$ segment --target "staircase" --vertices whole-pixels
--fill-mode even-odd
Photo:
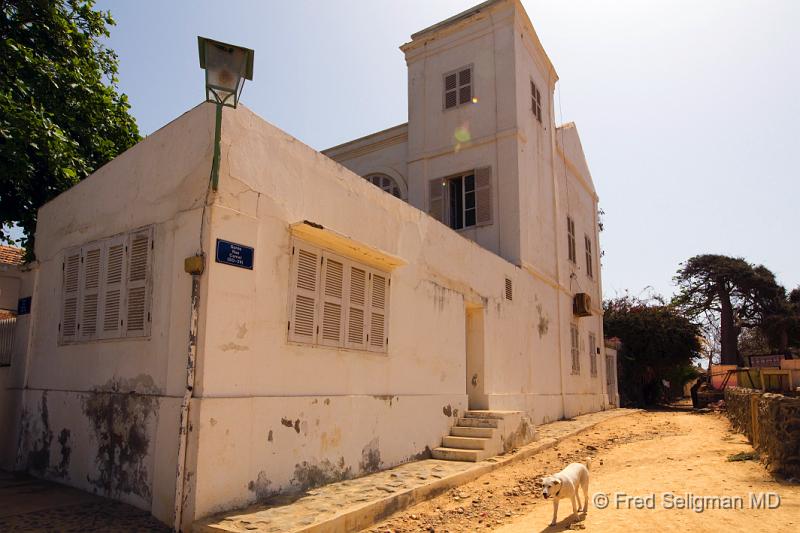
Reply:
[[[451,428],[450,435],[443,437],[442,446],[432,450],[432,456],[436,459],[458,461],[477,462],[510,450],[533,440],[533,426],[525,415],[519,411],[482,411],[468,411]]]

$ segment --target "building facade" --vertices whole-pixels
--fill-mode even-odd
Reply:
[[[2,446],[4,465],[130,502],[184,528],[210,514],[429,456],[466,410],[510,411],[535,424],[608,408],[615,403],[616,387],[603,343],[597,198],[574,124],[555,127],[552,99],[556,75],[519,1],[493,0],[416,34],[403,47],[409,70],[409,122],[319,153],[274,127],[243,106],[223,113],[219,189],[209,188],[215,122],[213,105],[202,104],[170,123],[40,209],[36,240],[36,260],[20,283],[20,297],[32,296],[31,313],[19,325],[3,408],[14,423]],[[203,274],[187,275],[185,260],[203,253]]]

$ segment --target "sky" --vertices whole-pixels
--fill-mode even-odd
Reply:
[[[800,285],[800,239],[795,235],[798,225],[800,131],[800,31],[800,2],[769,0],[632,0],[522,1],[560,78],[556,91],[557,122],[576,122],[604,214],[602,276],[605,296],[654,292],[670,296],[675,290],[672,279],[681,261],[700,253],[732,254],[769,267],[787,289]],[[382,0],[212,1],[99,0],[96,7],[111,11],[117,22],[107,43],[120,57],[119,87],[128,95],[142,134],[149,134],[203,100],[204,77],[197,60],[197,35],[255,49],[254,80],[245,84],[242,102],[268,121],[318,150],[407,121],[406,65],[399,47],[415,32],[477,4],[478,0]]]

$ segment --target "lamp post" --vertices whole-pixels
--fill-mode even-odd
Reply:
[[[205,72],[206,101],[216,103],[216,121],[214,154],[211,178],[212,190],[217,190],[219,175],[221,122],[223,106],[236,108],[238,104],[245,80],[252,80],[254,55],[254,50],[213,40],[198,36],[198,46],[200,66]]]

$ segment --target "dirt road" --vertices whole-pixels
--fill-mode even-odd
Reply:
[[[640,413],[603,422],[587,433],[565,440],[557,447],[478,479],[455,490],[413,507],[365,531],[385,533],[498,531],[503,533],[578,530],[610,532],[649,531],[690,531],[694,532],[745,531],[795,532],[800,530],[800,485],[780,480],[768,474],[759,462],[752,460],[731,462],[727,459],[734,454],[753,451],[744,437],[731,431],[727,420],[717,413],[695,414],[685,408]],[[577,519],[570,517],[571,503],[562,500],[557,526],[548,527],[552,514],[552,503],[542,498],[538,481],[543,475],[555,472],[570,462],[581,460],[592,455],[589,511]],[[780,505],[773,509],[753,509],[751,494],[774,493],[780,498]],[[601,510],[592,501],[596,492],[609,496],[608,506]],[[675,509],[681,502],[678,498],[684,498],[684,509]],[[627,496],[642,497],[641,501],[629,500]],[[776,496],[766,496],[774,505]]]

